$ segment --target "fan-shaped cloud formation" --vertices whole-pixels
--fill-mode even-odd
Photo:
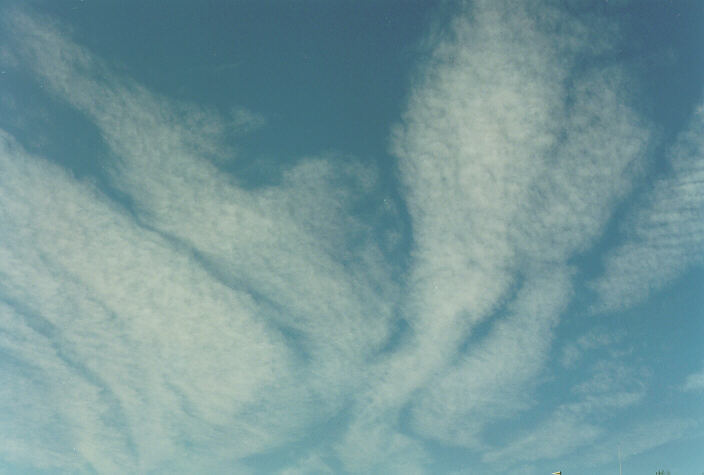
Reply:
[[[117,77],[101,61],[68,40],[53,26],[18,13],[11,22],[21,46],[17,52],[58,96],[90,117],[118,160],[110,176],[115,187],[129,196],[134,212],[111,200],[93,185],[75,180],[59,166],[29,154],[7,134],[2,135],[2,296],[24,314],[7,311],[8,325],[19,325],[25,319],[36,323],[34,338],[60,346],[53,358],[69,372],[77,364],[96,405],[83,397],[80,404],[88,411],[104,405],[103,411],[77,415],[103,421],[94,428],[95,434],[115,432],[104,445],[87,452],[76,446],[76,455],[101,472],[119,467],[143,470],[184,462],[176,455],[187,446],[203,452],[201,462],[212,457],[240,458],[291,438],[302,426],[340,407],[344,394],[357,385],[362,360],[384,341],[396,292],[381,254],[363,224],[349,211],[359,197],[374,192],[374,174],[351,163],[341,171],[322,158],[307,160],[285,174],[280,186],[245,192],[217,169],[206,157],[227,152],[218,139],[227,121],[210,112],[168,102],[131,81]],[[62,392],[60,381],[45,389],[46,393]],[[53,408],[31,407],[48,418]],[[214,447],[206,440],[220,439]],[[197,466],[189,452],[184,456]]]
[[[340,154],[299,157],[270,185],[247,187],[217,165],[234,155],[225,138],[266,123],[258,114],[235,108],[231,117],[164,97],[120,74],[47,19],[12,10],[4,23],[12,42],[12,61],[42,83],[53,97],[81,113],[94,126],[109,153],[105,184],[77,178],[49,157],[35,155],[7,131],[0,134],[0,407],[0,457],[8,462],[61,471],[134,472],[248,472],[252,457],[295,444],[335,416],[342,420],[334,436],[302,448],[284,473],[423,473],[433,462],[433,443],[469,452],[478,466],[497,472],[547,459],[570,457],[583,465],[603,463],[615,438],[604,425],[610,414],[637,406],[648,397],[649,372],[613,351],[585,361],[588,350],[613,346],[622,336],[589,327],[574,343],[555,348],[554,337],[578,287],[579,256],[602,238],[615,209],[630,192],[637,170],[645,169],[652,128],[632,108],[633,75],[616,57],[619,29],[599,16],[574,14],[561,3],[484,2],[461,5],[449,28],[429,41],[431,54],[418,70],[405,113],[390,135],[413,236],[407,272],[387,251],[399,231],[379,227],[369,215],[400,219],[386,201],[377,169]],[[594,284],[604,311],[635,303],[692,264],[702,262],[702,117],[699,113],[669,152],[672,169],[649,197],[633,206],[625,242],[606,253],[605,272]],[[674,418],[662,422],[661,435],[649,437],[650,424],[628,423],[622,435],[628,457],[680,437],[698,422]],[[573,377],[562,396],[542,405],[533,395],[559,372],[583,364],[588,370]],[[501,426],[527,413],[531,418],[521,430],[506,433]],[[701,374],[691,374],[683,388],[698,389]]]

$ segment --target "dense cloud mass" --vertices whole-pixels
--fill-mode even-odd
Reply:
[[[295,160],[275,183],[246,188],[217,164],[233,152],[225,138],[263,120],[240,108],[233,118],[150,91],[71,39],[62,26],[36,15],[11,10],[5,20],[13,63],[45,85],[51,96],[87,117],[108,149],[106,184],[78,178],[51,158],[33,153],[8,131],[0,131],[0,408],[0,459],[19,466],[70,472],[258,472],[251,458],[290,446],[296,455],[282,473],[422,473],[433,470],[433,445],[442,444],[462,451],[487,473],[533,468],[538,461],[566,457],[585,466],[608,462],[613,443],[629,444],[623,454],[628,457],[680,438],[700,422],[681,418],[627,424],[618,441],[605,427],[609,415],[639,405],[648,395],[649,371],[626,363],[615,349],[624,336],[591,328],[557,355],[556,332],[578,289],[579,256],[597,244],[648,162],[654,127],[633,108],[634,72],[617,60],[618,27],[596,15],[577,14],[559,3],[477,1],[460,7],[444,31],[429,40],[431,53],[418,67],[403,116],[392,128],[390,139],[412,232],[407,268],[395,261],[388,249],[399,230],[379,228],[370,215],[399,220],[372,164],[331,152]],[[704,227],[702,113],[697,113],[666,153],[670,169],[627,209],[618,244],[602,254],[603,271],[592,280],[598,312],[633,306],[703,260]],[[571,383],[565,396],[540,405],[534,396],[559,368],[573,368],[594,348],[611,349]],[[300,445],[316,428],[342,418],[334,436]],[[682,392],[698,393],[703,385],[700,371],[682,382]],[[501,431],[512,419],[528,415],[529,423],[522,431]]]

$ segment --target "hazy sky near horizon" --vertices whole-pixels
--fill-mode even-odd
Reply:
[[[0,0],[0,473],[396,473],[577,474],[617,473],[619,447],[624,475],[668,469],[674,474],[704,473],[704,94],[704,4],[696,1],[290,1],[116,2],[87,0],[29,1]]]

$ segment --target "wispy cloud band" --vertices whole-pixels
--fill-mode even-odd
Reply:
[[[633,173],[648,143],[649,129],[628,106],[628,73],[614,63],[577,71],[585,59],[597,54],[607,58],[615,30],[597,18],[580,20],[555,3],[537,5],[480,1],[462,7],[447,33],[440,36],[412,91],[403,120],[394,132],[393,151],[397,155],[414,232],[413,265],[403,309],[413,329],[405,345],[377,370],[377,380],[348,436],[351,453],[367,431],[381,420],[395,428],[400,407],[412,407],[410,426],[421,436],[470,447],[481,445],[476,436],[486,424],[526,406],[521,397],[544,368],[553,330],[571,294],[571,273],[566,262],[576,252],[586,249],[602,231],[615,204],[628,192]],[[490,331],[463,355],[457,353],[478,324],[493,317]],[[388,449],[377,454],[388,459]]]
[[[652,190],[641,202],[624,226],[628,239],[610,253],[605,262],[605,273],[593,284],[600,297],[600,310],[607,311],[626,307],[638,303],[692,266],[702,264],[704,257],[704,117],[701,109],[693,116],[687,129],[682,132],[669,152],[671,169],[668,176],[656,181]]]
[[[55,332],[51,338],[93,375],[101,375],[101,390],[120,410],[118,419],[99,429],[128,439],[123,446],[95,443],[92,453],[76,451],[99,471],[113,471],[117,467],[145,470],[175,466],[188,460],[197,467],[208,460],[235,460],[291,440],[295,431],[340,409],[350,390],[361,383],[364,360],[386,341],[397,292],[389,266],[367,222],[353,212],[356,202],[376,193],[375,174],[349,161],[338,168],[326,157],[305,160],[284,173],[281,184],[247,191],[214,165],[214,159],[231,152],[221,143],[229,121],[210,111],[169,101],[120,76],[48,22],[16,12],[6,22],[13,33],[18,60],[44,82],[51,92],[91,118],[117,160],[109,165],[111,183],[130,198],[130,203],[116,203],[94,185],[76,180],[59,165],[27,153],[9,134],[2,134],[0,197],[2,298],[20,303]],[[49,392],[62,391],[58,382]],[[44,408],[47,418],[56,408]]]

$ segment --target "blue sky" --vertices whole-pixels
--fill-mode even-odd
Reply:
[[[617,473],[619,449],[624,475],[668,469],[674,474],[704,473],[704,94],[704,5],[693,1],[597,1],[467,2],[425,1],[101,2],[0,1],[0,473],[404,473],[571,474]]]

